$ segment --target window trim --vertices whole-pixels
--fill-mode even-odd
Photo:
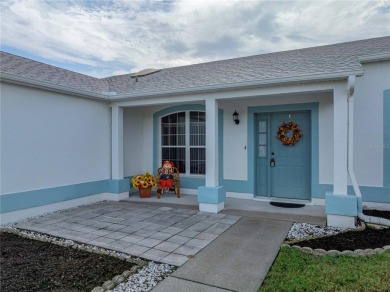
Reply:
[[[205,148],[206,150],[206,145],[202,146],[203,145],[190,145],[190,112],[205,112],[205,110],[195,109],[183,109],[181,110],[176,110],[162,115],[158,117],[158,121],[157,142],[158,148],[157,159],[160,163],[162,160],[162,149],[165,145],[162,145],[162,120],[163,118],[172,114],[176,114],[181,112],[185,112],[185,144],[186,166],[185,173],[180,173],[180,175],[184,177],[199,178],[205,178],[206,174],[190,174],[190,152],[191,148]],[[176,146],[179,147],[184,147],[182,146]]]

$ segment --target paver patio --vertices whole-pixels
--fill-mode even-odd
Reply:
[[[208,213],[190,209],[155,206],[121,201],[123,202],[104,202],[55,213],[16,224],[15,227],[45,233],[51,235],[101,247],[156,261],[180,266],[237,222],[242,217],[234,215]]]

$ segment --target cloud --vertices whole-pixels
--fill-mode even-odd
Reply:
[[[230,57],[232,52],[236,52],[240,47],[242,43],[241,43],[239,39],[228,35],[222,35],[224,36],[219,36],[213,39],[204,41],[199,41],[196,45],[196,52],[192,55],[195,56],[202,57],[204,54],[204,52],[208,52],[208,58],[218,58],[220,59],[225,57]]]
[[[3,46],[26,52],[67,68],[75,67],[80,68],[79,72],[99,77],[137,71],[148,67],[162,68],[283,50],[389,35],[390,8],[389,1],[258,1],[254,0],[240,1],[205,0],[155,1],[133,0],[85,1],[2,0],[1,5],[1,42]]]

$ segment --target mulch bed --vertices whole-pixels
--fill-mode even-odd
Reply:
[[[381,248],[387,245],[390,245],[390,228],[377,230],[371,228],[367,228],[362,231],[351,231],[331,236],[314,239],[303,241],[295,244],[302,247],[309,247],[313,249],[336,250],[342,251],[346,250],[365,249],[370,249]]]
[[[363,214],[365,215],[377,217],[381,217],[390,220],[390,211],[378,210],[369,209],[365,209],[364,211],[363,209]]]
[[[308,240],[302,241],[295,244],[302,247],[309,247],[313,249],[335,250],[342,251],[347,250],[366,249],[370,249],[381,248],[387,245],[390,245],[390,228],[382,229],[378,229],[366,228],[365,230],[359,231],[351,231],[331,236]],[[372,210],[365,210],[362,212],[366,215],[385,218],[390,220],[390,211]]]
[[[104,282],[125,271],[130,269],[134,264],[119,259],[111,256],[102,255],[60,246],[53,244],[25,238],[17,235],[5,232],[0,232],[0,249],[1,253],[0,260],[0,278],[1,284],[0,291],[90,291],[97,286],[101,286]]]

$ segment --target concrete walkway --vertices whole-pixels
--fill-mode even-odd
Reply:
[[[189,261],[156,287],[152,292],[197,291],[202,291],[207,292],[216,291],[237,291],[241,292],[248,291],[257,291],[261,285],[266,275],[279,251],[280,246],[283,242],[292,224],[291,222],[285,221],[244,217],[199,253],[195,257]]]

